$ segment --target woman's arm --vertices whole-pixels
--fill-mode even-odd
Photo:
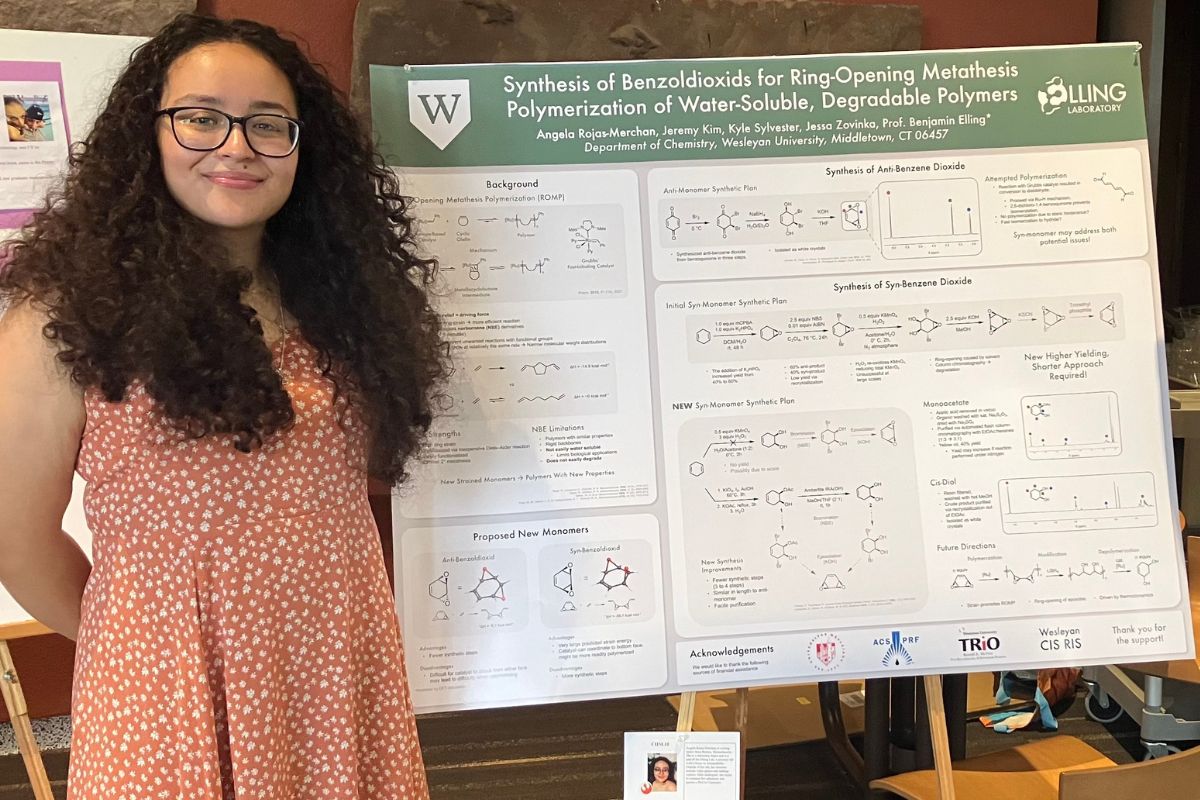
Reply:
[[[18,603],[38,621],[69,638],[76,638],[80,620],[80,601],[91,566],[82,550],[61,528],[63,514],[70,499],[74,467],[85,420],[82,394],[55,358],[55,347],[41,335],[45,317],[24,304],[0,315],[0,580]]]

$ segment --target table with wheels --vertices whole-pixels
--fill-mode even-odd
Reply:
[[[1180,752],[1179,742],[1200,740],[1200,659],[1187,661],[1169,661],[1084,669],[1084,677],[1090,688],[1085,707],[1089,718],[1107,724],[1128,713],[1141,721],[1141,741],[1146,748],[1146,759]],[[1189,537],[1187,541],[1188,567],[1193,635],[1197,637],[1197,653],[1200,653],[1200,537]],[[1181,691],[1170,703],[1164,696],[1164,681],[1169,681]],[[1138,685],[1134,676],[1141,676],[1142,686]]]

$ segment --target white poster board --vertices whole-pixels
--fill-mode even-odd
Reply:
[[[446,291],[439,301],[457,367],[416,478],[394,500],[396,582],[415,706],[429,711],[826,679],[1123,662],[1193,655],[1170,448],[1151,192],[1135,44],[733,60],[371,68],[375,128],[413,200],[423,248],[440,259]]]

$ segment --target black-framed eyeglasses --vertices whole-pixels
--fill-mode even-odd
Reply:
[[[246,141],[251,150],[264,157],[279,158],[289,156],[297,148],[301,124],[299,120],[281,114],[259,113],[243,116],[235,116],[219,110],[205,107],[173,107],[160,110],[155,116],[167,116],[170,120],[173,135],[179,145],[192,151],[212,151],[221,148],[227,141],[235,124],[241,124]]]

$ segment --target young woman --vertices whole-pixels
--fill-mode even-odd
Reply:
[[[650,792],[677,792],[677,783],[675,779],[676,764],[666,757],[659,756],[652,761],[650,767]]]
[[[133,55],[58,193],[8,249],[0,289],[0,446],[0,580],[33,616],[77,642],[69,795],[76,800],[175,798],[387,799],[428,796],[405,675],[398,623],[367,495],[368,474],[397,483],[429,422],[429,394],[445,374],[438,325],[425,294],[435,265],[413,254],[410,220],[394,179],[329,82],[293,45],[264,25],[183,15]],[[94,565],[59,528],[76,468],[88,482],[84,503],[94,538]]]

